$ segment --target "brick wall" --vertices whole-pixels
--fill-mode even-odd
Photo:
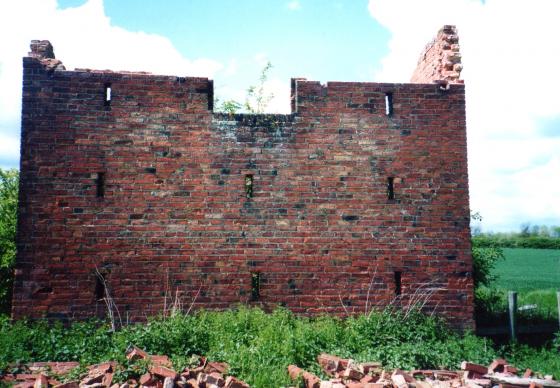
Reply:
[[[456,327],[473,327],[472,289],[466,149],[464,85],[456,84],[443,91],[438,84],[321,83],[298,79],[292,81],[292,115],[229,115],[212,113],[212,82],[206,79],[78,70],[70,72],[44,64],[40,57],[24,57],[23,112],[20,211],[13,317],[47,317],[71,319],[105,315],[104,292],[96,272],[103,276],[122,317],[135,321],[160,312],[170,304],[170,296],[178,295],[185,307],[225,308],[241,303],[271,308],[281,304],[298,313],[355,313],[393,302],[406,305],[420,294],[431,294],[425,308],[443,313]]]
[[[441,28],[436,36],[424,49],[419,59],[417,66],[411,78],[411,82],[416,83],[430,83],[434,81],[453,83],[464,83],[460,78],[460,74],[462,70],[461,56],[459,44],[459,40],[456,27],[451,25],[446,25]]]

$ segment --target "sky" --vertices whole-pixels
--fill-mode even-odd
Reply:
[[[82,68],[148,71],[157,74],[209,77],[214,80],[215,94],[221,98],[244,101],[247,87],[256,84],[260,72],[269,60],[273,65],[265,86],[274,97],[267,108],[268,113],[289,113],[289,78],[300,77],[319,81],[408,82],[422,49],[443,24],[456,24],[459,31],[467,98],[467,126],[471,209],[483,217],[478,226],[484,231],[519,231],[521,224],[560,225],[560,79],[556,73],[560,67],[560,1],[551,0],[188,0],[0,0],[0,158],[0,168],[18,167],[21,105],[21,58],[28,52],[31,39],[49,39],[53,45],[56,57],[62,60],[67,69]]]

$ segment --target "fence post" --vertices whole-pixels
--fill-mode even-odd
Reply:
[[[512,341],[516,341],[516,322],[517,300],[517,292],[512,291],[508,291],[508,296],[509,318],[509,327],[510,337]]]
[[[558,313],[558,317],[559,329],[560,327],[560,291],[557,291],[556,293],[557,299]]]

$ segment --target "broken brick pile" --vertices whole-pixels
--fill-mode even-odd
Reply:
[[[164,355],[151,355],[136,347],[130,347],[127,352],[127,359],[131,361],[144,360],[149,364],[148,371],[136,379],[130,379],[121,384],[113,382],[113,377],[119,366],[113,361],[89,366],[86,373],[78,379],[62,383],[58,378],[63,377],[75,368],[79,366],[79,362],[39,362],[28,364],[26,368],[26,373],[0,375],[0,383],[13,384],[13,388],[47,388],[51,387],[62,388],[127,388],[142,387],[165,388],[249,388],[248,384],[232,376],[227,376],[228,364],[220,362],[208,362],[205,357],[200,357],[197,367],[185,368],[180,374],[174,370],[168,357]]]
[[[505,388],[560,388],[560,382],[553,380],[551,375],[543,378],[537,378],[529,368],[519,378],[518,369],[510,365],[503,359],[494,360],[488,367],[464,361],[461,365],[461,371],[435,370],[415,370],[407,372],[399,369],[390,372],[383,369],[382,364],[375,362],[360,363],[327,354],[320,354],[317,359],[325,374],[332,377],[328,380],[322,380],[317,376],[294,365],[288,366],[288,372],[292,380],[301,380],[306,388],[463,388],[490,388],[494,387]]]

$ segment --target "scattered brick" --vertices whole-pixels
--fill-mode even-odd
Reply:
[[[150,359],[153,365],[168,367],[172,367],[172,362],[170,361],[168,356],[164,355],[152,355],[151,354]]]
[[[294,365],[288,365],[288,373],[292,380],[297,380],[301,375],[302,377],[306,388],[319,388],[321,380],[317,376],[298,367]]]
[[[153,381],[154,381],[153,376],[149,373],[145,373],[140,377],[139,382],[142,385],[152,385]]]
[[[226,373],[229,367],[230,366],[226,363],[222,362],[208,362],[204,368],[204,372],[207,373],[217,372],[222,374]]]
[[[34,384],[33,387],[36,388],[48,388],[49,385],[47,376],[43,374],[40,374],[36,379]]]
[[[487,369],[487,373],[490,373],[503,372],[504,370],[505,365],[507,365],[507,361],[503,359],[496,359],[489,365]]]
[[[461,364],[461,369],[466,371],[475,373],[482,376],[488,372],[488,367],[481,365],[472,363],[465,361],[464,360]]]
[[[165,378],[166,377],[170,377],[174,379],[172,380],[176,380],[178,377],[178,373],[173,370],[169,368],[161,366],[151,366],[149,370],[152,374]]]
[[[228,376],[225,381],[225,388],[249,388],[248,384],[240,380],[239,380],[232,376]]]
[[[134,346],[130,346],[127,350],[126,355],[127,359],[131,360],[144,359],[148,358],[149,357],[148,353],[147,353],[141,349]]]

